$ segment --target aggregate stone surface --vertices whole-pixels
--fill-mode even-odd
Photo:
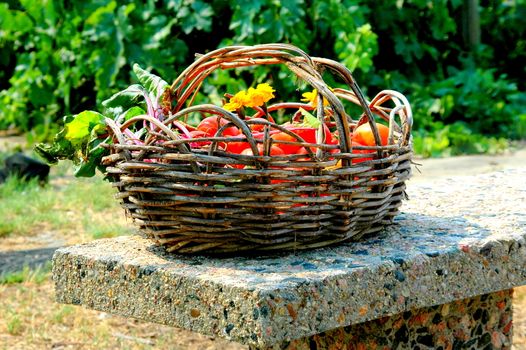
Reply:
[[[408,311],[402,313],[332,330],[316,335],[274,345],[265,350],[293,350],[359,349],[376,350],[396,349],[429,350],[464,349],[466,350],[493,349],[510,350],[513,330],[511,290],[507,290],[460,300],[445,304]]]
[[[522,168],[474,176],[451,177],[432,183],[408,184],[409,201],[402,203],[402,212],[384,232],[361,242],[302,252],[262,257],[215,258],[168,255],[150,241],[138,236],[102,240],[61,249],[55,253],[53,271],[58,302],[78,304],[95,309],[215,335],[259,347],[309,336],[329,330],[400,313],[412,309],[434,306],[526,284],[526,169]]]

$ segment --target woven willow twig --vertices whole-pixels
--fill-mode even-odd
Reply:
[[[410,176],[412,112],[406,98],[393,90],[382,91],[370,102],[366,100],[350,72],[341,64],[327,59],[311,57],[293,46],[282,44],[235,46],[220,49],[201,56],[176,78],[164,100],[164,109],[170,115],[162,123],[145,116],[134,117],[120,126],[115,123],[109,124],[113,136],[112,154],[104,159],[109,176],[114,177],[122,205],[142,231],[172,252],[187,253],[225,253],[306,249],[352,240],[377,232],[396,215],[404,195],[405,181]],[[321,124],[314,143],[310,143],[281,126],[269,121],[244,120],[216,105],[191,105],[205,78],[215,70],[283,63],[296,75],[318,91],[318,106],[314,112]],[[175,122],[193,113],[224,118],[229,121],[212,137],[187,139],[173,132]],[[380,139],[375,116],[389,123],[389,144],[385,146],[352,147],[352,131],[358,124],[369,122],[378,146]],[[145,121],[155,129],[143,137],[144,144],[138,145],[129,141],[122,131],[131,125]],[[308,154],[272,156],[268,154],[271,144],[285,144],[305,147]],[[324,70],[328,70],[340,77],[350,88],[330,90],[321,76]],[[231,154],[224,150],[224,143],[247,141],[254,155]],[[269,112],[285,109],[311,108],[308,104],[285,102],[269,106]],[[356,104],[364,110],[358,121],[353,119],[346,113],[343,102]],[[338,145],[326,144],[325,123],[336,129],[339,136]],[[287,132],[296,141],[278,142],[269,137],[272,132]],[[264,125],[265,136],[257,139],[251,132],[250,124]],[[223,131],[232,124],[241,129],[242,135],[234,137],[223,135]],[[265,116],[264,110],[256,110],[255,116]],[[328,100],[329,106],[324,108],[322,99]],[[208,147],[195,146],[209,141]],[[263,144],[263,152],[259,153],[258,144]]]

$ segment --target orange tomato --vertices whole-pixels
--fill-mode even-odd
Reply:
[[[369,123],[365,123],[356,128],[353,133],[353,142],[356,142],[362,145],[369,146],[376,146],[375,138]],[[383,146],[387,145],[388,141],[389,128],[382,124],[376,123],[380,137],[381,141],[381,145]]]

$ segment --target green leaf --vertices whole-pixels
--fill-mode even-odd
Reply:
[[[55,142],[51,145],[43,143],[37,144],[34,149],[36,153],[48,163],[51,164],[56,164],[59,160],[64,159],[70,159],[75,153],[75,149],[70,142],[64,139],[59,139],[55,138]]]
[[[86,17],[85,23],[88,25],[95,26],[113,16],[114,12],[117,7],[117,2],[115,1],[110,1],[106,6],[102,6],[93,11],[87,19]]]
[[[76,165],[75,176],[90,177],[94,175],[96,168],[105,169],[101,164],[101,158],[110,153],[108,149],[100,147],[100,143],[109,141],[100,139],[99,136],[105,130],[104,125],[104,118],[100,113],[89,111],[85,111],[75,116],[73,120],[68,117],[64,118],[67,123],[64,128],[56,135],[52,144],[48,144],[40,143],[35,146],[35,152],[47,162],[53,164],[66,159],[73,161]]]
[[[321,122],[313,115],[309,112],[302,108],[299,108],[300,113],[304,116],[304,123],[309,126],[314,128],[318,128],[321,124]]]
[[[211,32],[212,19],[214,13],[212,7],[208,4],[200,0],[193,0],[191,4],[190,8],[186,7],[182,7],[177,15],[177,17],[181,19],[181,28],[185,34],[189,34],[195,30],[201,30],[207,32]]]
[[[378,36],[373,32],[370,24],[366,24],[357,28],[352,33],[340,32],[335,43],[335,50],[343,64],[352,71],[359,69],[365,72],[367,72],[373,68],[373,63],[372,59],[378,52]]]
[[[102,102],[102,105],[106,108],[113,108],[122,107],[124,110],[138,104],[141,99],[148,92],[141,85],[135,84],[130,86],[124,90],[117,93],[108,99]]]
[[[133,66],[133,70],[141,84],[151,93],[155,96],[160,96],[168,86],[168,83],[161,78],[143,69],[136,63]]]
[[[74,176],[79,177],[91,177],[95,175],[95,171],[100,165],[102,157],[108,154],[109,151],[107,149],[100,147],[96,147],[88,153],[88,157],[82,160],[75,168]]]
[[[137,106],[134,106],[127,110],[122,114],[122,116],[124,120],[128,120],[136,116],[146,114],[146,112],[141,108]]]
[[[66,133],[64,138],[74,144],[87,143],[87,138],[92,134],[92,130],[100,130],[104,129],[104,116],[99,113],[91,111],[84,111],[79,114],[75,116],[74,120],[65,125]]]
[[[0,4],[0,18],[2,22],[2,31],[9,36],[10,32],[15,37],[27,32],[31,31],[33,28],[33,24],[30,18],[24,12],[15,10],[10,10],[8,4]]]
[[[21,5],[23,6],[28,15],[34,19],[38,23],[45,22],[53,26],[56,23],[57,15],[59,15],[56,10],[55,5],[56,2],[51,0],[43,1],[23,0],[19,0]]]

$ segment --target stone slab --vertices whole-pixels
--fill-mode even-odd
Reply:
[[[264,350],[306,350],[353,349],[382,350],[393,349],[434,350],[459,349],[468,350],[491,349],[510,350],[512,343],[513,328],[512,311],[512,290],[507,290],[455,301],[451,303],[407,311],[392,316],[388,316],[362,323],[339,328],[311,336],[277,344]]]
[[[395,223],[379,235],[361,242],[316,250],[264,257],[215,258],[168,255],[149,241],[138,236],[102,240],[56,250],[53,271],[58,302],[80,304],[94,309],[188,329],[201,333],[220,336],[256,347],[266,347],[342,327],[400,313],[408,310],[449,303],[453,301],[512,288],[526,283],[526,168],[473,176],[451,177],[429,184],[408,182],[409,199],[402,206],[403,213],[396,218]]]

